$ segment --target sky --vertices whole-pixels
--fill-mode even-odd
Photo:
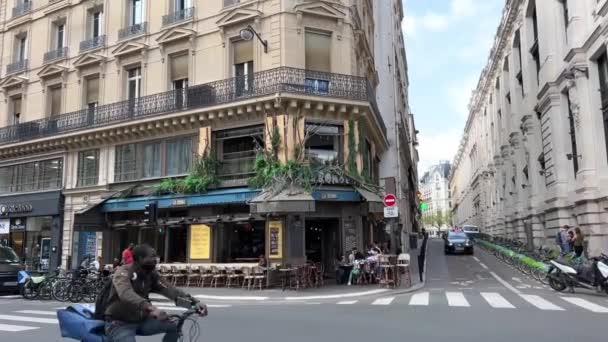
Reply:
[[[414,114],[416,126],[419,131],[419,176],[421,177],[428,168],[442,160],[452,161],[458,148],[468,115],[468,105],[472,90],[476,87],[481,71],[485,67],[500,20],[505,0],[404,0],[405,18],[402,23],[405,40],[410,85],[409,90],[410,107]]]

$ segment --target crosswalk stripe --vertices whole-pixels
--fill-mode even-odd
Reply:
[[[520,294],[521,297],[529,303],[542,310],[559,311],[564,311],[564,309],[550,302],[539,296],[535,295],[528,295]]]
[[[354,304],[358,302],[357,300],[353,300],[349,301],[342,301],[337,303],[337,305],[350,305]]]
[[[20,295],[3,295],[5,296],[0,296],[1,299],[15,299],[22,298],[22,296]]]
[[[388,305],[396,298],[394,297],[389,297],[385,298],[380,298],[376,300],[371,304],[373,305]]]
[[[50,311],[34,310],[21,310],[19,311],[15,311],[16,313],[25,314],[43,315],[56,316],[58,312],[54,311]]]
[[[40,329],[37,327],[30,327],[26,326],[12,325],[0,324],[0,331],[9,332],[18,332],[31,330]]]
[[[562,297],[562,299],[570,303],[595,313],[608,313],[608,308],[604,307],[588,301],[584,299],[575,297]]]
[[[501,295],[498,293],[488,293],[482,292],[481,295],[488,303],[491,307],[496,308],[509,308],[513,309],[516,308]]]
[[[464,296],[462,292],[446,292],[445,294],[448,301],[448,305],[450,306],[457,307],[470,307],[469,303]]]
[[[29,317],[22,316],[6,315],[0,315],[0,320],[17,321],[29,322],[38,323],[54,324],[58,324],[58,320],[56,319],[45,318]]]
[[[409,305],[412,306],[428,306],[429,304],[429,292],[421,292],[413,295],[410,300]]]

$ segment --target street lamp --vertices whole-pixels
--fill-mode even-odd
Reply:
[[[268,51],[268,44],[267,40],[263,40],[251,25],[248,25],[247,27],[240,30],[240,38],[246,41],[251,41],[254,37],[254,36],[258,38],[259,41],[263,44],[264,48],[264,52],[267,53]]]

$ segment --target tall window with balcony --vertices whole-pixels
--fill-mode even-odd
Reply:
[[[21,120],[22,106],[22,100],[21,96],[17,96],[15,97],[11,97],[10,100],[10,109],[12,114],[10,123],[9,124],[15,125],[19,124]]]
[[[53,23],[51,31],[52,33],[51,49],[44,55],[44,61],[47,62],[67,57],[67,48],[65,45],[65,22],[60,21]]]
[[[180,108],[186,106],[187,102],[188,74],[188,54],[183,54],[179,55],[170,57],[170,71],[171,87],[175,92],[175,100],[176,108]]]
[[[85,79],[85,87],[84,106],[87,110],[88,124],[95,124],[95,115],[99,100],[99,75],[95,75]]]
[[[15,7],[13,7],[12,12],[12,17],[16,17],[24,15],[31,11],[32,5],[32,1],[30,0],[15,0]]]
[[[99,180],[99,151],[100,150],[96,149],[78,152],[77,187],[92,186],[97,185]]]
[[[236,94],[238,96],[246,95],[253,90],[253,70],[254,66],[253,57],[253,41],[237,40],[232,42],[233,52],[233,74],[235,78]]]
[[[606,150],[608,154],[608,55],[604,52],[597,60],[598,71],[599,73],[600,88],[601,104],[603,119],[605,138]]]
[[[139,66],[127,70],[127,99],[132,100],[139,98],[141,95],[141,82],[142,80],[141,69]]]
[[[517,55],[516,65],[517,69],[516,77],[521,93],[522,98],[525,97],[524,86],[523,68],[522,49],[521,38],[519,29],[515,34],[514,42],[512,47],[517,51],[514,51]]]
[[[305,61],[306,75],[305,82],[307,91],[312,92],[327,93],[329,90],[329,77],[328,73],[331,72],[331,33],[311,30],[306,30],[305,35]]]
[[[100,47],[104,46],[106,43],[106,36],[103,32],[103,8],[98,6],[91,9],[87,12],[87,28],[85,40],[80,43],[80,50],[83,51]]]
[[[170,8],[171,12],[163,17],[162,20],[163,25],[170,25],[176,23],[193,18],[194,14],[194,8],[192,4],[193,0],[172,0]]]
[[[28,49],[28,39],[27,35],[25,33],[15,36],[13,50],[13,62],[7,65],[7,74],[16,73],[21,72],[26,70],[28,61],[27,59]]]
[[[144,33],[147,31],[147,24],[144,20],[145,16],[144,11],[144,0],[129,0],[127,3],[127,10],[128,16],[125,27],[119,31],[119,39],[123,39]]]
[[[59,115],[61,111],[62,87],[60,83],[59,85],[55,85],[48,88],[48,95],[47,103],[48,111],[51,117]]]
[[[236,182],[245,180],[252,176],[255,157],[257,148],[264,146],[264,125],[257,125],[248,127],[233,129],[222,130],[214,132],[214,146],[217,152],[218,158],[221,164],[219,174],[222,180]]]

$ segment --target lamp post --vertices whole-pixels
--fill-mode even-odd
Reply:
[[[267,40],[263,40],[254,28],[250,25],[248,25],[248,26],[242,29],[241,29],[239,34],[241,39],[248,41],[252,40],[255,37],[253,36],[257,37],[264,47],[264,53],[268,53],[268,44]]]

